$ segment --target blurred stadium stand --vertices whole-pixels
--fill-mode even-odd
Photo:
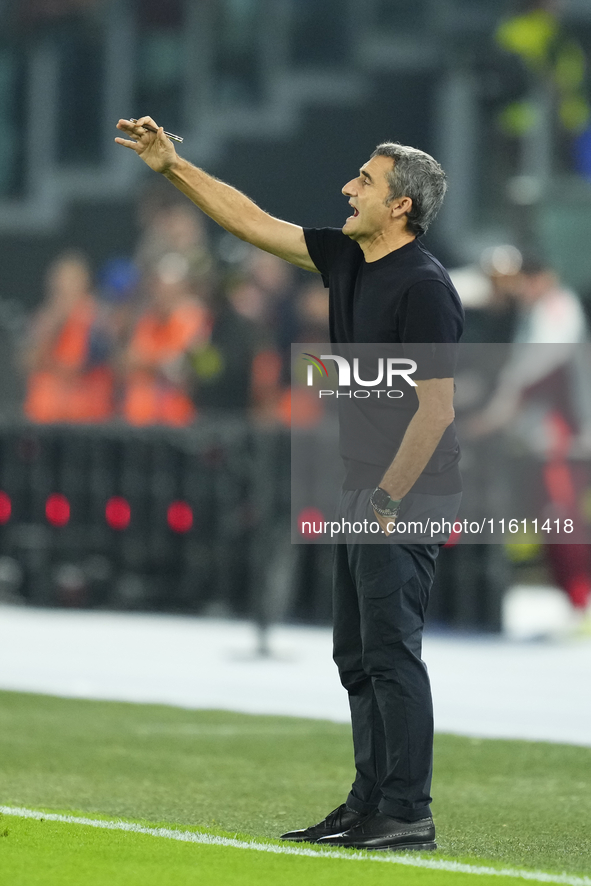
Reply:
[[[449,267],[476,262],[484,246],[503,242],[536,247],[584,298],[591,293],[587,245],[591,236],[591,116],[590,112],[591,6],[586,0],[566,0],[560,5],[512,0],[364,0],[104,0],[10,0],[0,6],[0,394],[0,594],[18,593],[33,604],[148,608],[255,615],[261,625],[278,617],[326,622],[330,616],[330,550],[321,546],[289,546],[289,458],[284,351],[291,340],[323,341],[321,296],[311,294],[304,315],[301,277],[291,277],[275,288],[239,244],[207,228],[213,264],[223,264],[222,283],[203,280],[212,272],[202,258],[195,292],[219,322],[210,341],[253,362],[251,402],[235,414],[216,415],[216,393],[192,392],[201,414],[194,426],[129,428],[119,419],[93,427],[25,424],[22,415],[25,381],[18,361],[30,315],[42,301],[45,271],[64,250],[81,249],[96,269],[121,256],[141,262],[138,247],[149,218],[157,215],[153,180],[133,155],[114,145],[116,119],[148,113],[170,130],[185,136],[182,154],[245,191],[270,212],[305,225],[342,224],[344,203],[339,189],[379,141],[390,138],[434,152],[448,173],[450,188],[445,207],[427,242]],[[502,592],[509,580],[506,561],[496,547],[475,545],[443,551],[431,613],[434,621],[458,627],[499,630]],[[203,352],[192,363],[210,371],[212,354]],[[253,287],[265,292],[260,309]]]
[[[536,4],[493,0],[419,0],[411,5],[384,0],[312,2],[308,0],[208,0],[196,4],[179,0],[62,0],[48,4],[31,0],[16,0],[1,7],[0,108],[2,127],[0,190],[0,228],[10,246],[0,259],[6,297],[38,299],[40,269],[58,249],[76,244],[97,260],[128,250],[135,235],[131,196],[145,171],[113,143],[115,120],[146,111],[185,137],[184,155],[243,188],[271,211],[303,223],[338,224],[343,214],[340,187],[379,139],[394,138],[432,150],[447,169],[452,187],[433,238],[445,259],[459,263],[472,257],[489,233],[508,241],[506,228],[521,227],[542,240],[568,283],[589,286],[588,274],[578,247],[588,239],[591,185],[576,172],[588,168],[589,119],[584,106],[567,131],[552,110],[552,85],[530,74],[517,48],[494,38],[501,22]],[[576,38],[584,63],[591,47],[591,7],[577,0],[561,3],[561,27]],[[515,111],[508,132],[503,114],[518,98],[526,109],[523,121]]]

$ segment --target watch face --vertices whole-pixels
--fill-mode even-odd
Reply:
[[[378,487],[374,492],[372,496],[372,500],[375,505],[383,509],[386,509],[390,503],[391,499],[387,492]]]

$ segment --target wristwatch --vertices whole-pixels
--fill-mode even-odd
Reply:
[[[375,512],[383,516],[391,518],[396,518],[399,512],[402,500],[395,500],[391,498],[388,492],[378,486],[373,492],[370,498],[370,502]]]

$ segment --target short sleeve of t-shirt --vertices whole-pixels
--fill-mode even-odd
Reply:
[[[461,335],[463,326],[461,312],[452,294],[443,281],[437,280],[424,280],[413,284],[403,298],[399,309],[401,339],[405,347],[403,351],[417,362],[418,368],[413,377],[417,379],[440,378],[454,377],[457,358],[457,343]]]
[[[413,284],[403,296],[399,309],[399,325],[400,335],[402,343],[423,342],[458,342],[462,332],[462,318],[451,292],[441,280],[423,280]]]
[[[329,287],[329,276],[331,267],[348,246],[350,242],[339,228],[304,228],[304,235],[309,254],[316,267],[321,274],[325,287]]]

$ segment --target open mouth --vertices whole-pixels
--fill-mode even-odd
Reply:
[[[355,218],[359,215],[359,211],[355,207],[350,204],[352,206],[353,212],[352,216],[349,217],[354,218]]]

